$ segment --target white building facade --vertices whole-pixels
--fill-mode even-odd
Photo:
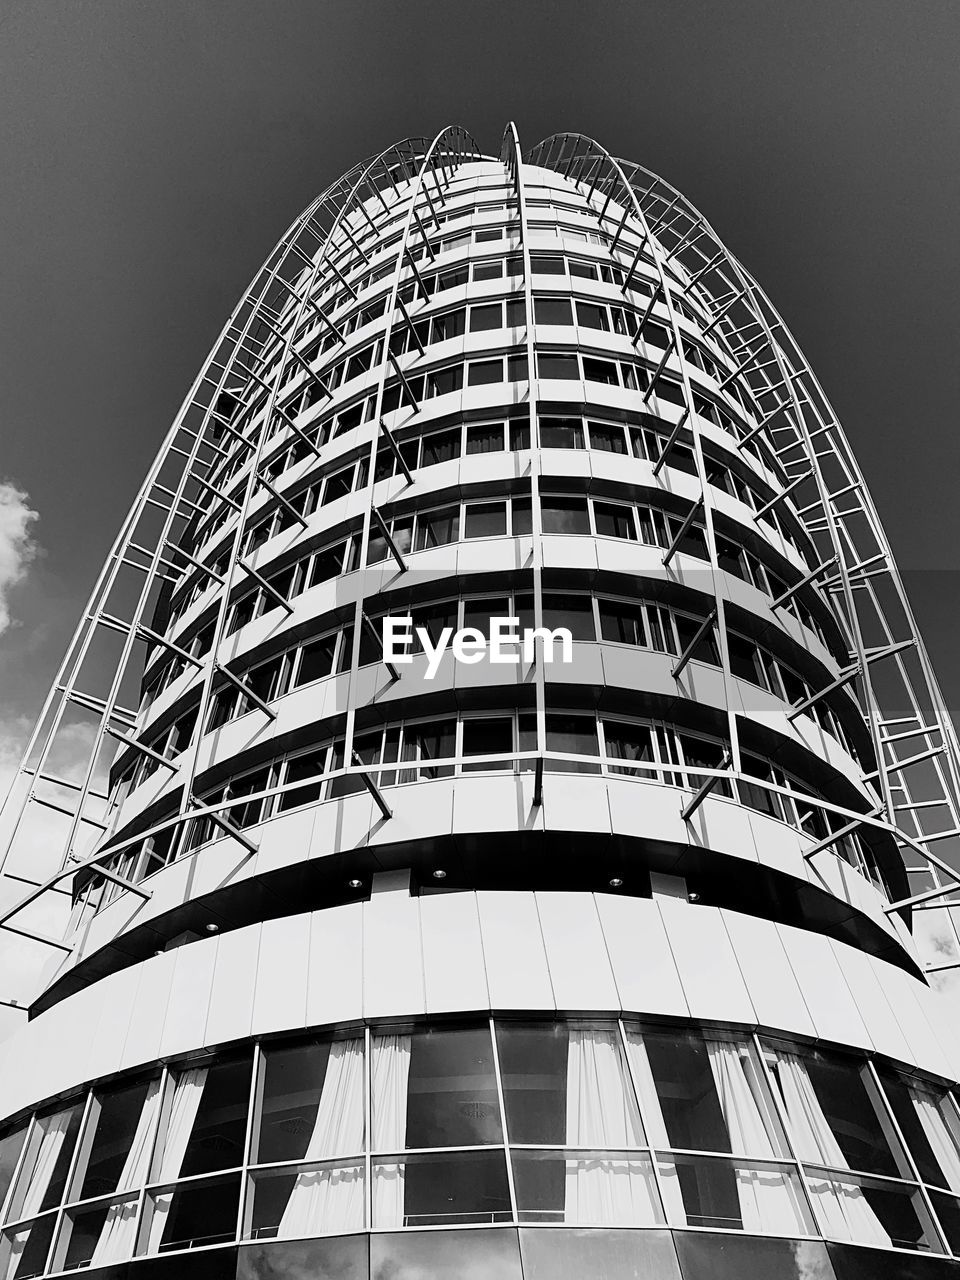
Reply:
[[[499,158],[482,156],[462,130],[402,143],[349,173],[295,221],[258,274],[201,371],[113,550],[24,762],[7,869],[22,893],[0,924],[47,962],[0,1052],[0,1280],[82,1271],[97,1280],[492,1277],[497,1280],[940,1277],[960,1275],[960,1033],[917,940],[932,912],[948,933],[956,804],[956,742],[866,489],[827,402],[772,306],[698,213],[663,181],[575,134],[552,137],[523,158],[511,125]],[[429,680],[422,638],[401,664],[382,654],[383,619],[407,617],[429,637],[474,628],[478,662],[442,653]],[[573,651],[491,664],[480,643],[503,616],[526,628],[569,630]],[[62,822],[32,878],[18,849],[40,809]],[[43,934],[31,914],[46,900],[70,910],[62,940]],[[68,768],[57,751],[80,716],[90,749]]]

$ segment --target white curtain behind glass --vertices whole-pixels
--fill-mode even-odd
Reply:
[[[408,1084],[410,1067],[411,1039],[410,1035],[386,1035],[373,1037],[372,1083],[373,1113],[373,1149],[384,1151],[401,1151],[405,1146]],[[376,1164],[373,1177],[373,1221],[375,1226],[400,1227],[404,1222],[404,1161]]]
[[[617,1031],[569,1028],[567,1074],[566,1145],[612,1150],[643,1145],[643,1135]],[[567,1156],[566,1163],[564,1221],[586,1225],[648,1225],[662,1219],[651,1167],[638,1156],[634,1160]]]
[[[152,1143],[160,1102],[160,1080],[154,1080],[149,1085],[130,1147],[116,1189],[117,1193],[137,1190],[148,1180]],[[91,1259],[91,1266],[98,1266],[130,1257],[134,1250],[135,1242],[137,1199],[132,1198],[110,1207]]]
[[[960,1133],[956,1116],[949,1108],[949,1103],[945,1100],[941,1103],[939,1093],[914,1083],[910,1088],[911,1098],[922,1128],[944,1177],[944,1185],[954,1192],[960,1193]]]
[[[776,1055],[779,1081],[794,1146],[801,1161],[843,1168],[849,1167],[818,1100],[804,1062],[797,1055],[779,1051]],[[835,1182],[822,1175],[808,1177],[808,1185],[824,1234],[833,1238],[889,1247],[891,1241],[867,1200],[861,1187],[851,1182]]]
[[[646,1048],[641,1035],[635,1031],[627,1030],[626,1035],[631,1070],[636,1084],[649,1144],[655,1148],[662,1148],[670,1145],[668,1136]],[[685,1225],[686,1217],[675,1164],[671,1161],[659,1164],[659,1185],[668,1221],[678,1225]]]
[[[733,1152],[758,1159],[772,1159],[781,1154],[774,1142],[776,1129],[752,1059],[743,1045],[728,1041],[706,1041],[708,1058]],[[783,1173],[738,1167],[736,1173],[742,1224],[745,1231],[764,1231],[792,1235],[804,1233],[806,1217],[795,1183]]]
[[[176,1078],[158,1172],[153,1181],[174,1181],[180,1173],[207,1079],[207,1069],[199,1068],[184,1072]],[[155,1197],[149,1229],[148,1252],[158,1252],[174,1193],[168,1192]]]
[[[36,1129],[39,1135],[39,1142],[26,1193],[17,1217],[26,1218],[38,1212],[45,1196],[64,1143],[74,1108],[70,1108],[37,1121]],[[26,1232],[11,1242],[3,1280],[13,1280],[29,1237]]]
[[[316,1118],[303,1160],[312,1161],[362,1152],[364,1119],[363,1096],[363,1043],[358,1040],[333,1042],[330,1049]],[[308,1171],[299,1174],[280,1222],[278,1236],[285,1238],[357,1229],[363,1227],[363,1177],[361,1168],[352,1166]]]

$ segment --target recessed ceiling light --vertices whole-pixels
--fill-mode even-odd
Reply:
[[[358,889],[362,887],[362,880],[355,878],[348,880],[348,886],[352,889]]]
[[[610,887],[614,888],[618,888],[622,887],[623,881],[620,877],[612,877],[608,882]]]
[[[433,871],[433,878],[438,880],[442,880],[446,878],[447,873],[443,869],[438,869]]]
[[[215,933],[219,931],[219,926],[215,923],[211,922],[205,926],[207,933]]]

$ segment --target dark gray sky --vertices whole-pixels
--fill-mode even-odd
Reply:
[[[207,348],[257,265],[302,205],[356,161],[408,134],[434,134],[449,121],[463,123],[485,151],[497,150],[506,119],[515,118],[524,148],[556,130],[577,130],[660,172],[694,201],[766,287],[799,339],[846,427],[887,527],[951,703],[960,708],[960,675],[954,669],[960,530],[956,503],[960,242],[957,213],[960,180],[960,6],[953,0],[744,0],[406,1],[370,0],[4,0],[0,12],[0,360],[0,477],[28,495],[38,553],[8,593],[12,623],[0,632],[0,760],[41,700],[107,548]],[[0,587],[15,574],[22,511],[10,489],[0,489]]]

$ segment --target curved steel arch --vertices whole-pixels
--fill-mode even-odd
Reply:
[[[363,201],[377,198],[386,212],[409,198],[411,180],[439,167],[449,170],[480,151],[464,128],[446,127],[432,140],[408,137],[352,168],[323,191],[292,222],[253,277],[210,350],[188,392],[104,563],[27,745],[0,815],[9,834],[0,850],[0,875],[30,887],[0,914],[0,930],[26,938],[42,948],[69,951],[63,942],[12,922],[41,897],[89,865],[145,898],[150,895],[100,866],[126,842],[110,843],[111,799],[95,785],[107,766],[102,754],[111,737],[127,741],[137,727],[137,712],[121,703],[121,691],[135,694],[141,665],[133,660],[135,642],[167,643],[147,626],[163,590],[196,563],[177,543],[201,511],[204,495],[224,498],[210,480],[231,449],[245,448],[249,472],[238,516],[226,577],[223,581],[213,645],[200,664],[205,670],[178,815],[152,828],[157,833],[217,807],[197,806],[191,792],[200,736],[238,557],[243,519],[257,485],[257,464],[276,409],[276,399],[293,342],[301,327],[313,291],[342,227],[338,249],[357,247],[347,219],[356,209],[369,219]],[[35,877],[7,868],[26,842],[23,819],[39,811],[57,810],[68,824],[59,865]],[[220,397],[239,382],[268,389],[260,427],[244,436],[218,414]],[[89,739],[71,777],[56,775],[50,763],[70,726],[65,717],[75,707],[87,714]],[[110,659],[113,674],[95,694],[88,686],[96,674],[95,642],[105,633],[122,637],[120,654]],[[79,830],[91,827],[100,832],[99,849],[85,857],[76,852]],[[138,587],[131,592],[119,581],[125,573],[137,575]],[[22,1005],[19,996],[0,1003]]]
[[[764,292],[698,210],[682,194],[649,169],[613,158],[599,144],[581,134],[561,133],[545,139],[528,153],[527,162],[554,170],[578,184],[589,184],[588,196],[607,194],[598,217],[602,227],[618,183],[632,198],[652,241],[685,275],[685,287],[714,316],[710,326],[724,342],[763,417],[755,432],[764,431],[784,470],[784,492],[795,493],[805,482],[814,484],[817,497],[796,512],[827,569],[835,562],[836,575],[822,584],[839,595],[838,611],[846,626],[862,708],[874,745],[883,817],[864,817],[863,824],[892,831],[901,845],[925,860],[907,873],[933,884],[886,908],[888,912],[936,903],[960,884],[960,752],[957,737],[890,548],[860,470],[829,401],[781,316]],[[947,827],[928,830],[923,816],[938,809],[948,811]],[[944,908],[960,956],[960,936],[950,905]],[[945,849],[957,866],[932,851],[931,843]],[[761,400],[772,395],[777,403],[762,405]]]

